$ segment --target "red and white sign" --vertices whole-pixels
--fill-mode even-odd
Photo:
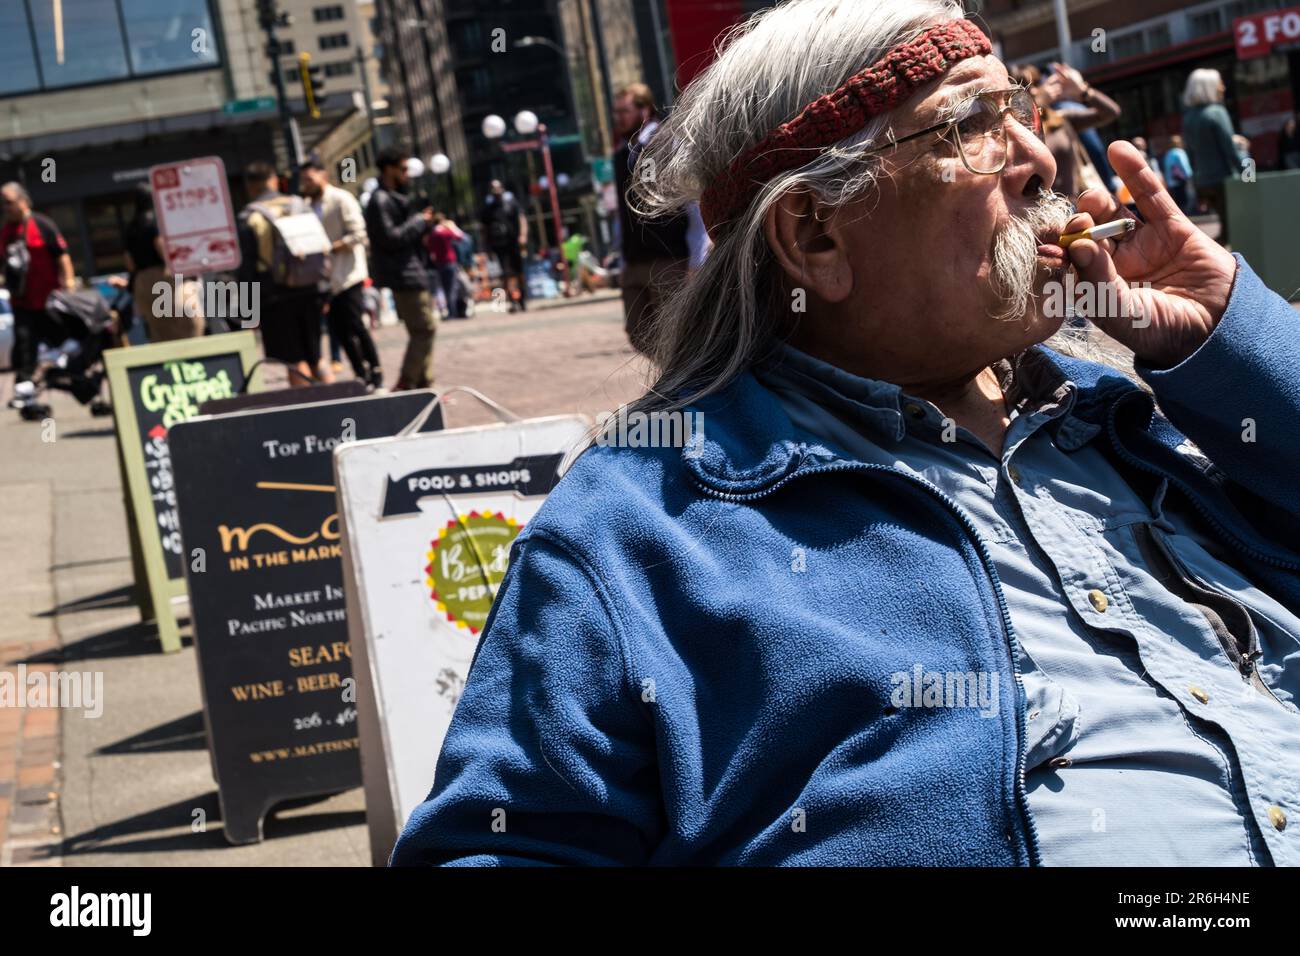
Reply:
[[[1233,29],[1238,59],[1248,59],[1266,55],[1277,50],[1300,45],[1300,6],[1288,9],[1256,14],[1234,20]]]
[[[241,259],[233,210],[223,163],[219,157],[205,157],[155,166],[150,171],[154,208],[165,249],[168,271],[174,274],[196,274],[234,270],[239,266]]]

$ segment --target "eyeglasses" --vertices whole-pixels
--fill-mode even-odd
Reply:
[[[955,146],[964,166],[974,174],[996,174],[1004,168],[1008,152],[1004,118],[1008,114],[1042,141],[1044,135],[1042,114],[1031,93],[1025,87],[1018,87],[982,92],[957,106],[954,117],[946,121],[897,139],[891,138],[883,145],[867,151],[864,155],[870,155],[936,132]]]

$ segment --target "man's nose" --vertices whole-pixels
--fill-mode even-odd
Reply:
[[[1056,177],[1057,168],[1055,158],[1044,142],[1028,128],[1008,116],[1005,120],[1004,133],[1007,138],[1007,161],[1003,173],[1003,185],[1012,195],[1036,197],[1040,188],[1051,189]]]

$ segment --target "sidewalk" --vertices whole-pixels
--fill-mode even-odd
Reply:
[[[263,843],[233,848],[225,842],[204,733],[197,668],[188,628],[183,625],[183,650],[163,655],[153,626],[141,624],[131,596],[131,564],[111,419],[93,417],[64,393],[53,393],[54,441],[42,441],[49,431],[0,407],[0,490],[8,505],[0,517],[0,673],[88,672],[103,679],[103,715],[90,717],[80,709],[0,707],[0,865],[159,865],[164,866],[369,865],[362,790],[277,806],[267,818]],[[608,410],[639,393],[643,373],[625,342],[618,301],[591,302],[585,298],[538,314],[484,315],[440,325],[436,358],[438,385],[468,384],[524,416]],[[400,327],[379,331],[376,342],[389,379],[394,378],[407,337]],[[490,422],[492,415],[465,395],[445,400],[450,425]],[[0,375],[0,400],[11,395],[11,375]]]

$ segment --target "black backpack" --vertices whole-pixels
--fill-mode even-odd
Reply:
[[[24,296],[31,262],[30,250],[27,244],[27,224],[23,223],[20,234],[5,247],[4,278],[6,288],[10,291],[12,303]],[[45,217],[33,214],[33,219],[49,253],[57,260],[63,254],[59,247],[57,228]]]

